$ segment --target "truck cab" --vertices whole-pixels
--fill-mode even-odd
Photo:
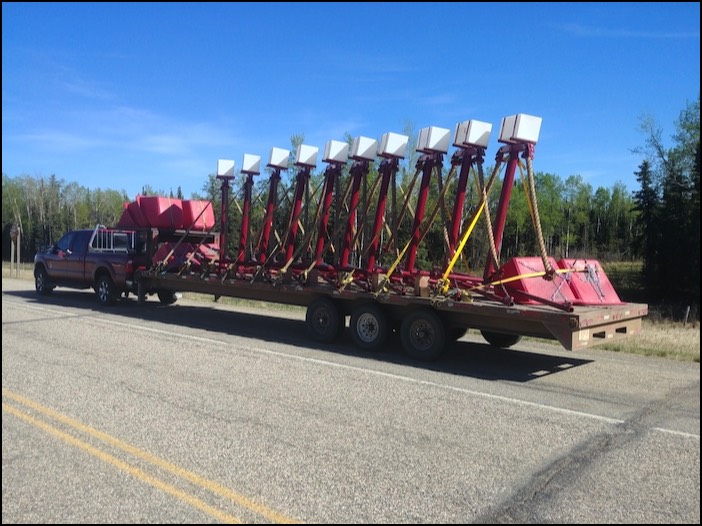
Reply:
[[[59,282],[80,282],[84,281],[84,264],[89,242],[92,232],[91,230],[76,230],[68,232],[43,254],[34,258],[36,263],[38,257],[44,264],[48,273],[51,277],[52,281]]]

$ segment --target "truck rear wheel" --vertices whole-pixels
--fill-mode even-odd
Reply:
[[[487,342],[493,346],[503,348],[508,348],[516,344],[521,340],[522,336],[504,333],[487,331],[482,330],[481,333],[483,337]]]
[[[356,307],[352,312],[350,322],[351,335],[354,342],[358,347],[368,350],[376,351],[381,349],[386,343],[390,329],[386,314],[380,306],[374,303],[365,303]]]
[[[345,320],[335,302],[325,297],[311,301],[307,309],[306,316],[306,326],[308,335],[313,339],[320,342],[328,343],[337,339],[341,334],[345,325]]]
[[[406,353],[414,358],[422,360],[429,361],[437,359],[446,349],[447,337],[445,325],[437,313],[426,308],[420,308],[411,311],[403,319],[400,331],[400,335],[403,347]]]
[[[101,305],[106,306],[112,305],[116,302],[117,296],[116,288],[110,277],[106,275],[102,275],[98,277],[95,289],[98,299]]]

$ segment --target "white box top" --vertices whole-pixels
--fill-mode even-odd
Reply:
[[[408,136],[390,132],[383,134],[377,154],[383,157],[398,158],[404,158],[409,140]]]
[[[510,144],[523,143],[529,143],[536,144],[538,140],[542,118],[525,114],[517,114],[502,118],[499,142]]]
[[[474,120],[457,123],[453,146],[461,148],[472,146],[487,148],[492,128],[492,124],[490,123]]]
[[[233,176],[234,174],[235,161],[231,160],[227,160],[219,159],[217,167],[217,176]]]
[[[366,137],[360,136],[355,138],[354,138],[351,149],[350,157],[355,160],[367,160],[374,161],[377,155],[378,143],[376,140]]]
[[[290,155],[290,151],[281,148],[273,147],[271,150],[268,166],[271,167],[283,169],[287,169]]]
[[[349,146],[347,143],[341,141],[331,140],[326,143],[323,161],[329,163],[346,163],[348,158]]]
[[[249,174],[260,174],[260,165],[261,157],[257,155],[249,154],[244,154],[241,172]]]
[[[316,167],[316,161],[319,150],[319,148],[317,147],[301,144],[298,148],[296,154],[296,164],[309,167]]]
[[[448,129],[431,126],[431,127],[422,128],[420,131],[416,150],[423,153],[447,153],[448,151],[450,140],[450,130]]]

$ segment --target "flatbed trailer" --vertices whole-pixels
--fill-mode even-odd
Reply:
[[[648,314],[648,305],[621,302],[597,260],[554,259],[547,255],[541,235],[531,162],[542,119],[522,114],[503,119],[495,168],[488,181],[482,175],[482,161],[492,125],[473,120],[457,124],[450,172],[443,169],[443,154],[448,152],[448,130],[432,127],[419,131],[417,168],[402,205],[395,201],[395,175],[409,139],[405,136],[385,133],[380,142],[359,136],[351,145],[335,141],[328,142],[323,160],[329,164],[323,175],[317,200],[310,196],[310,169],[316,165],[317,148],[299,144],[295,157],[298,171],[286,199],[287,228],[280,233],[275,231],[281,169],[286,169],[290,152],[274,148],[271,152],[268,199],[256,225],[252,225],[253,177],[259,173],[260,156],[244,155],[242,204],[237,251],[231,258],[227,253],[229,193],[234,161],[220,161],[217,178],[222,182],[219,232],[213,234],[214,218],[203,222],[193,212],[181,231],[152,230],[150,237],[153,266],[138,268],[134,278],[140,303],[150,291],[192,292],[306,307],[307,334],[319,342],[332,342],[349,326],[355,345],[368,350],[382,350],[391,332],[398,331],[405,351],[416,359],[433,360],[469,329],[479,330],[490,345],[509,348],[525,336],[555,340],[568,350],[576,350],[639,333],[642,318]],[[516,168],[521,169],[525,159],[530,181],[523,177],[530,212],[541,252],[540,257],[519,257],[500,264],[500,249]],[[458,272],[454,268],[481,214],[489,236],[490,253],[482,276]],[[415,266],[419,247],[440,211],[443,215],[444,253],[431,272]],[[490,217],[488,195],[499,170],[507,166],[493,221]],[[473,175],[480,200],[470,213],[464,211],[468,178]],[[406,245],[400,238],[400,222],[405,215],[412,223]],[[382,157],[374,182],[367,179],[375,156]],[[428,211],[430,188],[436,182],[433,210]],[[411,189],[418,180],[415,206],[410,208]],[[215,257],[202,256],[215,245],[220,247]],[[454,202],[450,215],[446,201],[452,194]],[[354,162],[345,174],[347,158]],[[385,218],[388,205],[393,217]],[[191,227],[200,221],[200,231]],[[272,233],[278,242],[272,246]]]
[[[293,283],[250,282],[237,279],[222,280],[217,276],[205,277],[141,271],[137,282],[145,289],[162,289],[252,300],[305,307],[309,309],[306,318],[307,334],[318,342],[330,342],[336,339],[343,329],[346,317],[351,317],[352,338],[359,347],[376,350],[382,347],[391,329],[399,330],[406,351],[417,359],[436,359],[446,345],[464,334],[469,329],[479,330],[490,343],[498,347],[511,347],[523,336],[556,340],[567,350],[574,351],[605,342],[621,339],[641,331],[641,319],[649,313],[647,304],[630,303],[606,306],[575,306],[566,311],[546,305],[507,305],[488,298],[474,297],[470,302],[389,294],[378,294],[348,290],[340,291],[325,282],[303,286]],[[414,344],[409,334],[403,336],[403,321],[406,321],[404,331],[409,331],[412,323],[408,319],[425,327],[424,334]],[[365,315],[365,335],[362,327],[352,330]]]

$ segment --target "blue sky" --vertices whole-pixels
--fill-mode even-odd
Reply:
[[[622,182],[632,191],[638,189],[634,174],[643,158],[630,152],[646,142],[639,126],[643,114],[653,116],[669,142],[681,111],[700,94],[700,3],[49,3],[2,2],[2,173],[8,176],[56,177],[91,188],[124,190],[133,199],[145,184],[156,190],[199,192],[220,159],[233,159],[240,168],[244,153],[260,155],[266,163],[271,147],[289,148],[292,134],[304,134],[305,143],[323,149],[327,140],[343,140],[346,134],[378,138],[384,133],[434,126],[453,129],[457,122],[474,118],[494,124],[486,161],[491,165],[498,147],[497,132],[502,117],[523,112],[544,118],[534,160],[534,170],[553,173],[564,179],[579,174],[595,188]]]

